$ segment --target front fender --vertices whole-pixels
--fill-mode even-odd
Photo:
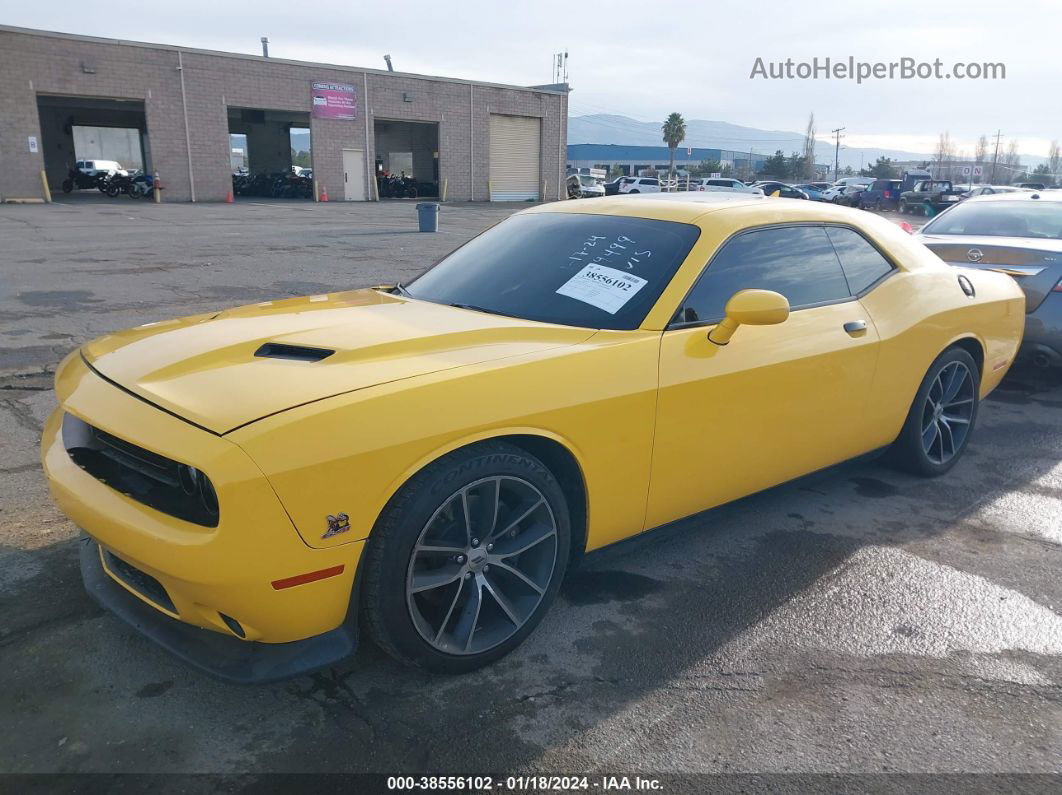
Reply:
[[[488,363],[382,385],[292,409],[225,435],[246,451],[266,475],[308,546],[327,547],[367,539],[382,509],[408,479],[445,454],[478,441],[512,435],[531,435],[555,441],[570,452],[582,470],[588,498],[588,547],[601,546],[643,530],[651,456],[657,382],[658,333],[638,331],[609,335],[606,339],[516,361]],[[350,529],[325,538],[328,515],[348,514]]]

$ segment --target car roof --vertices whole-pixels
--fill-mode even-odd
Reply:
[[[725,213],[738,213],[755,216],[757,220],[748,222],[750,226],[760,223],[815,222],[837,223],[859,227],[864,227],[877,221],[878,217],[863,211],[827,203],[770,197],[751,193],[727,192],[683,193],[669,193],[607,196],[603,198],[584,199],[577,202],[551,202],[523,210],[520,214],[549,213],[580,213],[624,216],[673,221],[683,223],[694,223],[708,214]],[[896,226],[886,220],[883,224]]]

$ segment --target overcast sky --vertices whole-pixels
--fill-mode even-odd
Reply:
[[[862,2],[847,0],[716,2],[533,0],[518,3],[483,0],[360,2],[329,0],[230,2],[223,0],[178,0],[166,4],[129,0],[50,0],[34,3],[0,0],[0,23],[42,29],[251,53],[260,53],[259,37],[269,36],[272,56],[383,68],[382,54],[391,54],[396,70],[528,85],[551,82],[552,52],[568,50],[572,114],[613,113],[653,122],[676,110],[689,119],[709,119],[773,130],[803,131],[809,112],[814,111],[821,135],[844,125],[847,145],[932,151],[939,133],[945,131],[970,151],[978,135],[1004,131],[1004,144],[1015,138],[1024,153],[1045,155],[1051,138],[1062,138],[1062,60],[1055,53],[1062,9],[1057,0],[966,0],[962,2]],[[769,81],[749,78],[755,59],[806,61],[814,57],[888,62],[906,56],[927,61],[940,58],[948,71],[955,62],[997,62],[1005,64],[1006,80],[882,80],[863,83],[822,79]]]

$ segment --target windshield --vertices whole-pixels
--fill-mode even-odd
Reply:
[[[960,204],[927,224],[922,230],[924,234],[1027,237],[1034,238],[1062,239],[1062,203],[1052,202],[1037,203],[1030,201],[977,201]]]
[[[543,322],[599,329],[631,330],[638,327],[689,252],[699,235],[699,228],[690,224],[619,216],[569,213],[535,213],[513,216],[468,242],[408,285],[407,292],[413,298]]]

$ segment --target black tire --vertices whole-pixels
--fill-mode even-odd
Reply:
[[[102,185],[100,189],[110,198],[115,198],[121,193],[121,189],[119,185],[111,183],[104,187]]]
[[[628,194],[637,194],[641,192],[637,189],[632,190],[628,191]]]
[[[433,463],[409,480],[392,498],[377,521],[369,540],[363,572],[361,611],[366,629],[376,644],[398,661],[435,672],[454,674],[472,671],[495,661],[512,651],[534,630],[554,599],[567,569],[571,537],[569,513],[564,494],[552,473],[541,461],[516,446],[500,442],[484,442],[453,452]],[[544,499],[556,528],[555,558],[539,602],[515,632],[497,644],[480,652],[447,653],[428,642],[415,625],[407,583],[415,550],[423,531],[456,492],[485,478],[510,477],[532,485]],[[453,611],[463,586],[461,579],[449,611]],[[444,629],[451,612],[441,622]],[[495,512],[494,527],[500,521]]]
[[[931,365],[916,394],[901,432],[888,452],[888,458],[894,466],[908,472],[926,477],[937,477],[949,471],[961,457],[975,428],[979,405],[980,372],[972,356],[963,348],[953,347],[943,352]],[[949,458],[943,462],[936,460],[927,452],[923,443],[927,419],[930,415],[927,404],[939,375],[955,363],[964,366],[971,376],[972,389],[968,415],[964,417],[965,433]]]
[[[68,194],[72,192],[73,188],[73,181],[70,179],[65,179],[61,184],[61,188],[63,192]]]
[[[905,200],[901,200],[898,205],[898,209],[899,213],[905,215],[909,213],[908,206]]]

